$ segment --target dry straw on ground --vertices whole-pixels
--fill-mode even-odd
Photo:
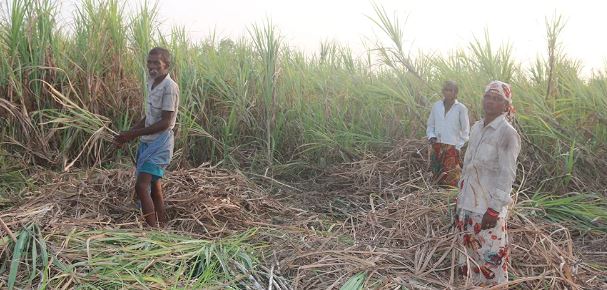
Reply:
[[[336,289],[361,272],[365,288],[392,289],[403,286],[407,289],[459,289],[463,287],[452,269],[455,252],[455,238],[451,223],[454,192],[430,186],[425,168],[424,145],[418,142],[409,142],[380,157],[370,157],[351,163],[333,167],[324,175],[304,183],[291,185],[303,191],[279,185],[272,194],[243,175],[235,172],[206,166],[172,171],[166,178],[166,200],[171,221],[166,231],[213,239],[244,232],[252,228],[258,228],[248,243],[262,245],[260,271],[266,274],[256,276],[261,285],[273,285],[273,289]],[[72,231],[99,229],[137,229],[142,227],[141,219],[132,201],[132,171],[127,169],[93,170],[59,174],[43,171],[31,177],[36,183],[35,190],[24,192],[5,205],[0,217],[14,234],[31,222],[39,224],[44,237],[69,236]],[[512,288],[533,289],[596,289],[607,286],[605,279],[607,259],[604,243],[605,235],[596,233],[581,235],[578,231],[534,217],[524,208],[514,207],[509,222],[509,235],[512,243],[510,267]],[[12,249],[5,242],[0,250],[3,257],[10,257]]]

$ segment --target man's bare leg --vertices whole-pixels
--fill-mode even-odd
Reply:
[[[145,173],[140,173],[137,177],[135,188],[137,194],[141,203],[144,218],[149,226],[153,227],[157,227],[157,219],[155,211],[154,203],[152,199],[150,194],[148,194],[150,188],[150,184],[152,179],[152,175]]]
[[[164,203],[162,188],[162,183],[160,179],[151,183],[151,196],[154,206],[156,216],[161,227],[167,223],[167,218]]]

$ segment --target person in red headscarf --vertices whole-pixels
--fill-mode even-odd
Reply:
[[[466,284],[481,286],[499,285],[508,281],[507,266],[509,255],[509,246],[506,229],[507,208],[512,202],[511,193],[516,171],[516,166],[521,144],[520,137],[511,123],[513,117],[512,96],[510,85],[500,81],[492,81],[485,89],[482,102],[485,117],[472,126],[468,148],[464,158],[462,174],[459,184],[460,190],[456,205],[455,226],[458,232],[459,255],[458,264],[460,272],[466,279]]]

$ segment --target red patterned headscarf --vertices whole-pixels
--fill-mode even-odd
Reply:
[[[485,93],[491,91],[496,93],[501,96],[508,101],[508,105],[506,109],[506,115],[507,119],[511,122],[513,121],[514,117],[515,110],[512,104],[512,95],[511,86],[507,83],[500,81],[496,80],[491,82],[487,85],[485,89]]]

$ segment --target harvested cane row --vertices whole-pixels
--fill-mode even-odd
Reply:
[[[82,226],[88,224],[104,228],[129,228],[142,226],[135,204],[133,195],[134,181],[132,170],[113,169],[59,174],[47,172],[33,178],[39,185],[35,191],[27,192],[4,215],[5,219],[17,222],[32,221],[52,227],[61,227]],[[258,219],[267,219],[272,210],[280,211],[280,205],[264,198],[261,194],[261,190],[241,175],[218,169],[208,168],[196,168],[188,170],[179,170],[168,174],[166,178],[165,197],[168,214],[171,219],[170,228],[179,231],[195,233],[221,233],[225,235],[248,228],[246,222]]]
[[[316,289],[339,286],[362,274],[365,288],[395,289],[401,285],[409,289],[461,289],[463,281],[458,280],[453,270],[456,250],[456,237],[452,228],[455,191],[435,188],[431,183],[422,142],[408,141],[382,156],[368,158],[334,167],[316,181],[318,188],[296,199],[300,202],[304,201],[307,209],[316,211],[317,216],[291,227],[294,236],[305,236],[297,239],[290,237],[274,242],[284,247],[272,254],[283,257],[282,264],[293,278],[294,285],[298,288]],[[543,219],[525,203],[520,207],[515,206],[510,212],[509,235],[511,240],[510,287],[517,289],[596,289],[607,288],[607,253],[604,241],[607,237],[604,232],[583,232],[578,228],[569,228]]]
[[[194,289],[212,287],[222,289],[227,285],[260,288],[263,283],[276,283],[275,289],[287,289],[288,281],[254,261],[256,248],[247,244],[255,232],[251,223],[268,221],[271,213],[285,211],[279,203],[262,195],[262,191],[240,174],[214,168],[206,167],[174,171],[167,176],[166,198],[167,210],[171,220],[167,228],[162,231],[143,230],[144,223],[132,198],[133,171],[120,169],[80,171],[60,174],[45,171],[31,177],[35,190],[23,192],[10,198],[10,203],[0,205],[3,209],[0,217],[11,234],[0,238],[0,253],[3,267],[11,260],[11,270],[0,270],[0,288],[14,286],[28,288],[39,283],[53,288],[96,287],[103,289],[165,289],[174,286]]]
[[[371,210],[351,217],[329,238],[320,239],[303,250],[299,245],[289,252],[299,252],[299,256],[285,259],[296,271],[296,281],[312,288],[327,286],[325,281],[338,281],[338,285],[357,273],[366,272],[369,285],[376,285],[383,289],[393,289],[401,285],[411,288],[445,289],[462,282],[455,279],[453,268],[456,249],[454,232],[451,226],[452,220],[448,196],[421,191],[401,197],[380,210]],[[549,287],[549,289],[595,289],[605,286],[605,267],[595,268],[592,264],[605,262],[584,260],[572,239],[569,230],[561,226],[527,218],[524,213],[515,211],[509,225],[509,235],[512,241],[510,262],[511,284],[526,289]],[[351,239],[349,244],[337,242],[347,237]]]
[[[223,255],[237,258],[221,273],[230,273],[222,284],[206,284],[216,287],[240,285],[249,289],[264,289],[271,285],[276,289],[332,289],[354,281],[365,288],[392,289],[401,286],[411,289],[459,289],[461,284],[452,269],[456,248],[452,223],[454,191],[434,188],[429,182],[422,144],[410,141],[381,157],[371,157],[331,168],[326,174],[306,184],[293,184],[300,192],[284,186],[277,194],[271,194],[242,175],[225,170],[209,167],[173,171],[166,178],[165,192],[168,213],[171,221],[163,233],[145,234],[140,216],[132,200],[133,172],[123,169],[82,171],[59,174],[44,171],[32,177],[35,190],[26,190],[3,205],[1,218],[17,240],[30,224],[38,227],[29,231],[36,241],[44,240],[50,255],[56,255],[56,266],[49,274],[55,277],[53,286],[69,287],[83,283],[95,283],[112,288],[154,288],[194,286],[202,270],[197,261],[206,259],[201,249],[220,248]],[[576,230],[543,220],[524,207],[514,207],[509,222],[511,244],[510,281],[514,288],[591,289],[606,287],[604,234],[595,232],[582,235]],[[114,257],[122,257],[121,263],[142,264],[130,270],[134,277],[148,277],[142,281],[120,280],[122,284],[111,283],[114,272],[100,272],[100,265],[117,263]],[[8,260],[14,257],[15,244],[6,236],[0,239],[0,255]],[[241,235],[239,242],[225,242],[237,247],[216,247],[201,239],[230,238]],[[247,253],[255,253],[261,260],[256,266],[247,266]],[[21,278],[30,277],[34,284],[43,280],[26,272],[27,267],[19,267]],[[157,281],[147,276],[167,277],[178,272],[182,279]],[[138,247],[145,242],[151,253],[142,257]],[[8,271],[0,272],[0,287],[7,281]],[[192,237],[184,239],[174,234]]]

